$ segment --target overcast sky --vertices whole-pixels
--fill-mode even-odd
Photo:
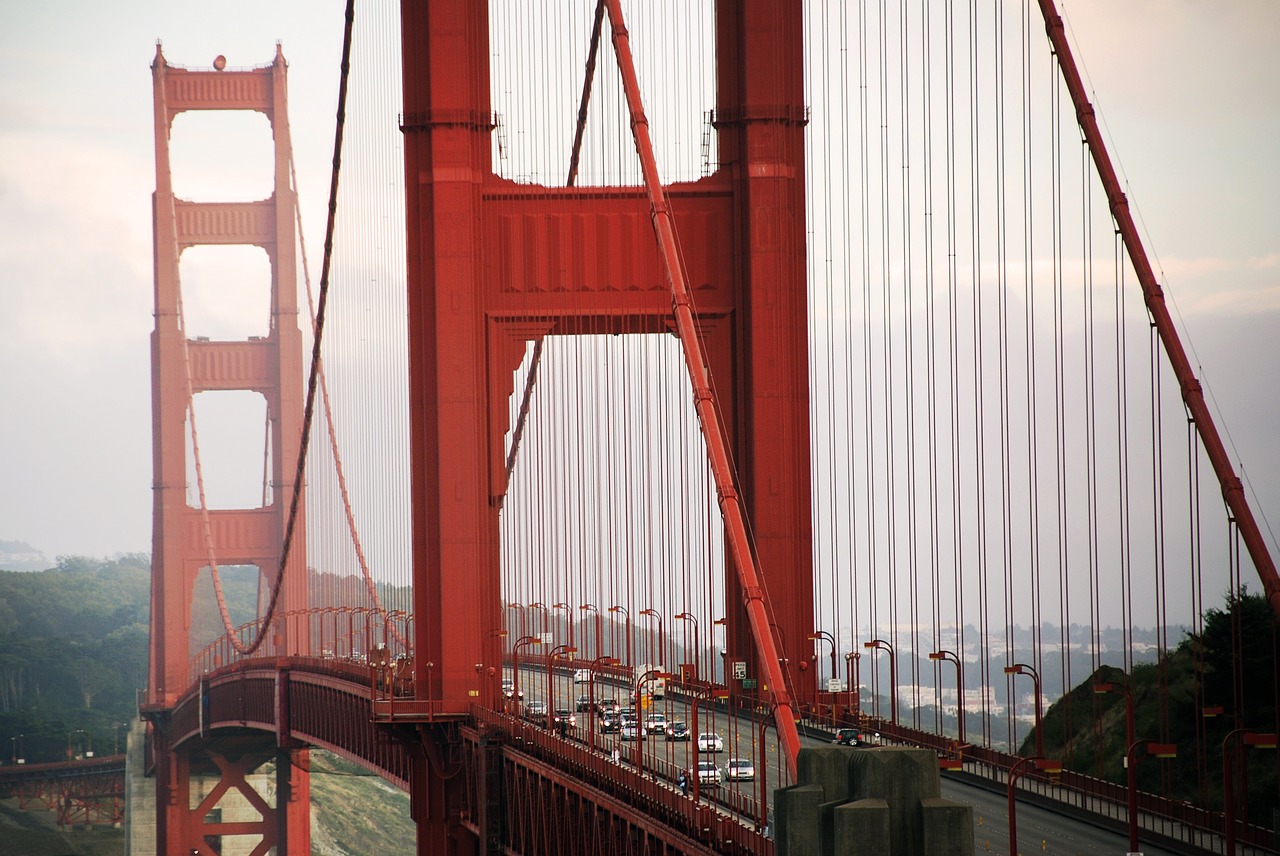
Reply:
[[[311,248],[320,244],[344,5],[334,0],[266,0],[199,4],[161,0],[105,4],[84,0],[0,1],[0,540],[24,540],[49,557],[149,551],[151,518],[150,334],[153,308],[150,196],[155,184],[150,64],[159,38],[169,63],[204,68],[220,53],[235,67],[269,63],[280,40],[289,61],[290,113]],[[1255,510],[1280,525],[1280,395],[1280,162],[1280,3],[1267,0],[1073,0],[1063,5],[1071,34],[1157,268],[1176,307],[1189,348],[1261,505]]]

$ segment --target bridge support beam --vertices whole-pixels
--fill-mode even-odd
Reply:
[[[496,850],[482,849],[474,832],[463,824],[471,796],[462,789],[470,777],[463,772],[462,742],[456,726],[440,726],[424,725],[417,729],[418,743],[410,745],[410,812],[417,826],[417,853],[421,856],[471,856],[502,853],[501,846]]]
[[[156,852],[207,856],[227,852],[228,839],[237,839],[237,852],[260,856],[273,850],[279,854],[310,853],[309,758],[307,750],[277,750],[269,735],[218,738],[203,746],[169,747],[161,729],[156,728],[153,739],[157,773]],[[263,774],[260,769],[274,761],[274,775]]]

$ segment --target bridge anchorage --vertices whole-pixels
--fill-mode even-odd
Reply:
[[[1216,700],[1206,663],[1169,642],[1179,621],[1211,638],[1212,551],[1228,556],[1226,582],[1239,591],[1244,545],[1273,612],[1280,612],[1275,570],[1183,352],[1102,141],[1055,7],[900,11],[796,2],[547,4],[530,16],[476,0],[404,1],[397,26],[359,28],[348,4],[325,257],[313,307],[287,117],[283,50],[268,67],[181,69],[156,52],[156,328],[152,338],[156,494],[149,727],[158,852],[213,853],[230,837],[253,839],[246,852],[309,852],[310,752],[334,751],[408,791],[419,853],[801,853],[812,827],[867,822],[896,848],[926,815],[958,841],[974,821],[941,797],[963,780],[1100,812],[1143,837],[1259,843],[1265,833],[1229,807],[1185,809],[1171,761],[1145,764],[1128,787],[1111,783],[1117,753],[1078,725],[1115,720],[1107,699],[1071,693],[1082,674],[1105,675],[1103,625],[1114,608],[1124,629],[1115,656],[1139,699],[1139,618],[1156,625],[1153,734],[1126,733],[1127,744],[1173,745],[1172,664],[1187,655],[1197,707],[1189,763],[1207,805],[1218,732],[1198,714]],[[209,110],[265,115],[273,138],[271,194],[256,202],[192,202],[174,193],[169,144],[181,115]],[[202,246],[255,246],[266,258],[269,322],[263,335],[212,340],[200,335],[183,299],[183,256]],[[208,398],[251,392],[265,405],[264,493],[252,508],[210,508],[196,420]],[[910,811],[868,790],[895,762],[922,769]],[[1227,687],[1238,728],[1275,731],[1248,683]],[[1201,460],[1222,486],[1227,535],[1201,522]],[[228,582],[247,567],[254,608],[232,607]],[[215,604],[221,632],[199,632],[196,613]],[[1066,768],[1051,782],[1041,756],[1062,749]],[[307,285],[310,324],[299,324],[298,269]],[[379,59],[399,49],[401,67],[379,78]],[[1228,671],[1244,675],[1239,632]],[[273,769],[270,800],[252,772]],[[1022,748],[1033,709],[1036,749]]]

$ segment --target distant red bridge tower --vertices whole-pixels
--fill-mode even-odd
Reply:
[[[223,70],[221,57],[213,70],[192,70],[168,65],[159,47],[153,64],[155,123],[156,190],[153,198],[155,311],[152,353],[154,483],[152,617],[149,685],[144,713],[150,721],[157,792],[157,853],[211,853],[209,839],[224,835],[261,835],[258,852],[309,852],[309,780],[305,771],[305,752],[270,734],[223,738],[197,746],[169,744],[166,713],[197,678],[190,674],[192,603],[198,573],[211,565],[255,565],[270,584],[279,570],[302,427],[302,343],[297,316],[295,208],[290,179],[291,144],[286,109],[286,64],[279,47],[271,65],[245,70]],[[188,444],[192,401],[203,391],[254,391],[265,398],[269,423],[271,495],[260,508],[204,510],[189,503]],[[175,198],[170,167],[170,139],[174,118],[185,111],[258,111],[268,118],[274,138],[274,187],[270,199],[245,202],[197,202]],[[270,325],[268,335],[240,341],[193,340],[184,325],[179,264],[183,250],[204,245],[261,246],[270,260]],[[298,516],[277,616],[306,608],[305,531]],[[307,627],[300,619],[276,619],[258,653],[294,655],[308,653]],[[246,781],[247,773],[275,758],[278,808],[270,809]],[[229,789],[239,790],[262,817],[251,822],[226,819],[213,809]],[[192,791],[192,777],[211,776],[215,783],[207,794]]]

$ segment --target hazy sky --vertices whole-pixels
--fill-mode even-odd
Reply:
[[[0,540],[23,540],[49,556],[150,550],[151,494],[149,337],[153,311],[150,197],[155,181],[150,67],[158,38],[170,63],[205,68],[221,53],[233,67],[267,63],[280,40],[290,64],[290,110],[310,247],[319,247],[333,123],[343,4],[332,0],[95,3],[86,0],[0,1]],[[1261,504],[1256,510],[1280,527],[1280,395],[1280,162],[1280,3],[1263,0],[1070,0],[1062,8],[1146,239],[1216,409]]]

